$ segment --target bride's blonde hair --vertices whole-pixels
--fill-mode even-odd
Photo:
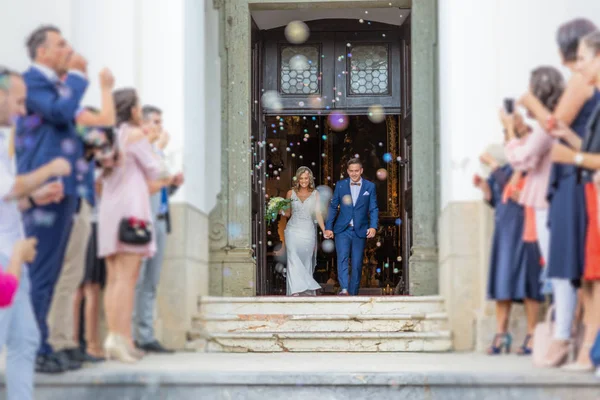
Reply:
[[[294,191],[299,192],[300,188],[299,180],[301,175],[305,173],[308,173],[309,177],[309,184],[308,188],[310,192],[311,191],[315,190],[314,176],[313,173],[310,168],[309,168],[305,166],[300,166],[297,170],[293,184],[293,187]]]

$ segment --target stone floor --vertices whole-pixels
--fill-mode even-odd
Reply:
[[[575,399],[579,400],[600,399],[600,379],[591,374],[580,374],[532,368],[530,360],[514,356],[491,357],[480,354],[454,353],[425,354],[421,353],[360,353],[288,353],[266,354],[181,353],[170,356],[150,356],[134,366],[111,362],[59,376],[38,376],[36,399],[152,399],[263,399],[267,398],[304,399],[372,398],[376,396],[400,396],[404,399],[520,399]],[[5,395],[0,392],[0,400]]]

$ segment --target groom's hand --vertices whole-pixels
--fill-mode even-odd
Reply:
[[[375,237],[376,233],[376,230],[373,228],[369,228],[367,232],[367,238],[369,239]]]
[[[330,239],[334,237],[333,231],[329,230],[325,230],[324,232],[324,236],[326,239]]]

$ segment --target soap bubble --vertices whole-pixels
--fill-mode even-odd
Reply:
[[[76,149],[76,144],[74,140],[70,139],[64,139],[61,143],[61,148],[64,154],[69,155],[71,155],[75,153]]]
[[[328,122],[331,129],[338,132],[343,131],[348,127],[349,121],[348,116],[344,113],[340,111],[336,111],[329,114],[328,118]]]
[[[38,208],[33,211],[32,215],[33,219],[33,223],[38,226],[47,227],[51,227],[54,223],[57,217],[56,213],[42,210]]]
[[[277,91],[270,90],[272,91],[267,91],[262,95],[261,100],[263,107],[272,111],[282,111],[283,107],[280,96]]]
[[[385,111],[384,109],[381,105],[377,104],[373,104],[375,105],[371,105],[368,109],[368,117],[371,122],[376,123],[380,123],[384,121],[385,119]]]
[[[284,33],[286,38],[290,43],[295,44],[302,44],[307,40],[310,35],[310,31],[308,27],[304,22],[300,21],[291,21],[286,27]]]
[[[335,249],[335,244],[333,240],[327,239],[322,242],[322,248],[325,253],[332,253]]]
[[[346,205],[352,205],[353,202],[352,199],[351,195],[344,195],[342,199],[342,203]]]
[[[377,178],[382,181],[387,179],[387,170],[383,168],[380,168],[377,172]]]
[[[290,67],[292,70],[301,71],[305,71],[310,69],[310,66],[309,61],[307,57],[301,54],[296,54],[290,59],[289,64],[290,62]]]
[[[385,153],[383,156],[383,161],[387,163],[391,162],[393,158],[391,154],[389,153]]]
[[[399,226],[402,224],[402,221],[399,217],[398,219],[396,219],[395,223],[398,227]]]
[[[76,163],[76,170],[80,173],[84,174],[88,172],[89,170],[89,163],[83,159],[79,159]]]
[[[281,273],[279,274],[283,274],[284,273],[284,269],[285,269],[283,264],[281,263],[277,263],[275,267],[276,272]]]

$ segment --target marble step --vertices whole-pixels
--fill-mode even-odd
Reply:
[[[424,332],[448,330],[448,317],[446,313],[430,313],[428,314],[340,315],[329,315],[317,314],[295,315],[254,314],[244,315],[218,314],[200,315],[193,319],[193,332],[329,332]]]
[[[451,333],[447,331],[440,331],[436,332],[286,332],[244,332],[234,333],[214,332],[208,339],[199,341],[197,350],[201,350],[209,352],[320,352],[441,352],[450,351],[452,347]]]
[[[403,314],[423,314],[444,312],[444,302],[442,296],[382,296],[376,297],[354,296],[329,296],[307,297],[295,297],[282,296],[278,297],[200,297],[199,302],[199,313],[208,315],[225,314],[253,315],[262,314],[291,315],[316,314],[331,315],[335,314],[340,315]]]

